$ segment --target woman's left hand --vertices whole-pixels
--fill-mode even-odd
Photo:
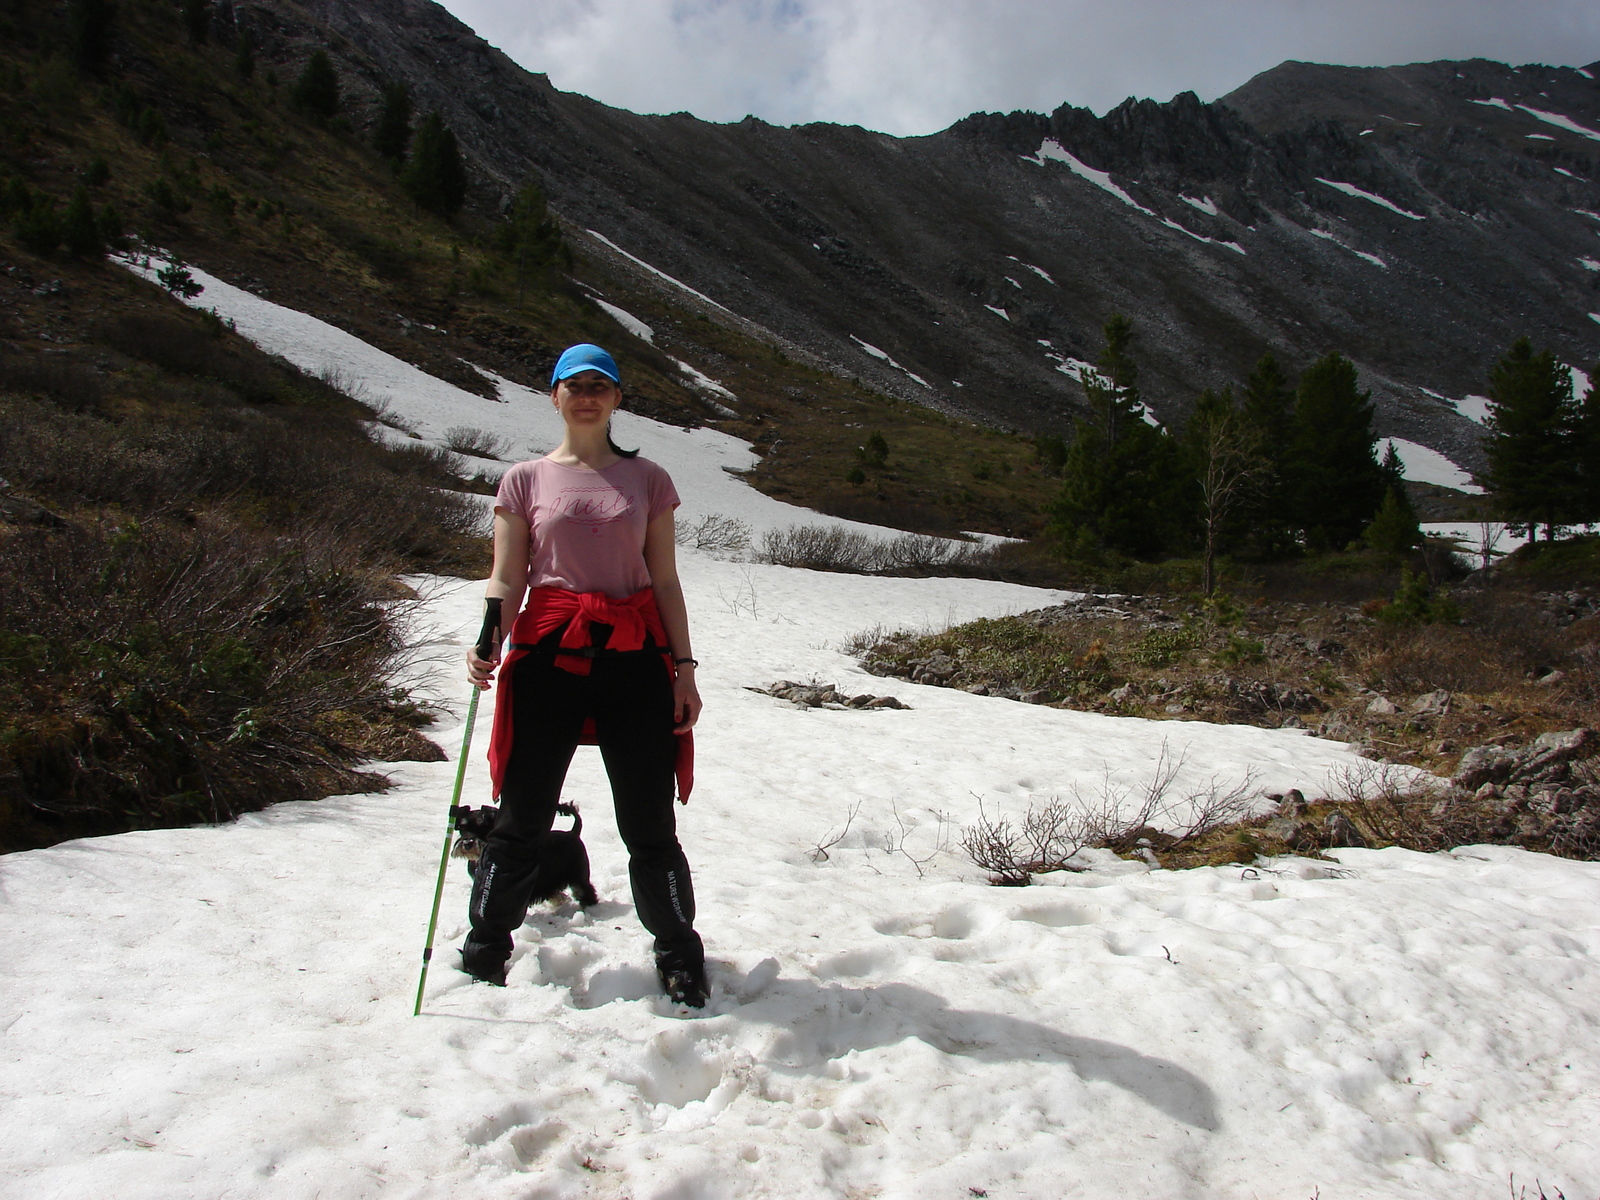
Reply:
[[[694,667],[689,665],[679,666],[673,685],[675,734],[686,733],[697,723],[703,704],[696,685]]]

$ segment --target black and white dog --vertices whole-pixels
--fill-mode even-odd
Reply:
[[[589,857],[581,838],[582,820],[576,807],[567,803],[558,803],[556,812],[573,818],[573,827],[569,830],[550,830],[541,839],[537,867],[533,879],[530,903],[554,900],[565,891],[581,906],[587,908],[598,903],[598,897],[591,882]],[[455,814],[455,826],[459,835],[451,856],[467,858],[469,873],[473,873],[484,845],[492,831],[499,810],[491,806],[478,808],[459,808]]]

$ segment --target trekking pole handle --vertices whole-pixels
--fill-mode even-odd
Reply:
[[[475,648],[475,652],[480,659],[487,661],[498,652],[502,635],[502,598],[493,597],[485,599],[485,611],[483,621]]]

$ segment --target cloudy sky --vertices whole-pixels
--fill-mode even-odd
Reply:
[[[1287,58],[1352,65],[1384,65],[1444,58],[1486,57],[1502,61],[1581,65],[1600,59],[1600,3],[1591,0],[500,0],[442,0],[448,9],[528,69],[546,72],[556,86],[639,112],[688,111],[708,120],[729,121],[753,114],[778,125],[822,120],[857,124],[898,134],[930,133],[973,111],[1027,108],[1046,112],[1065,101],[1103,112],[1131,94],[1164,100],[1185,89],[1212,100]]]

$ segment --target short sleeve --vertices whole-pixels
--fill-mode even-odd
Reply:
[[[648,520],[652,521],[662,514],[679,506],[681,501],[674,484],[668,472],[657,464],[651,463],[651,470],[647,485],[648,511]]]
[[[534,462],[516,463],[504,473],[496,492],[495,505],[521,518],[531,526],[533,522],[533,506]]]

